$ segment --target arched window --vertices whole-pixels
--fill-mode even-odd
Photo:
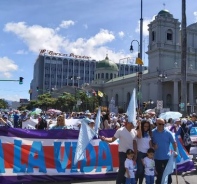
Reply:
[[[117,93],[115,96],[115,106],[118,106],[118,102],[119,98],[118,100],[119,97]]]
[[[111,80],[113,78],[113,74],[111,72],[110,77]]]
[[[106,73],[106,79],[109,79],[109,75],[110,74]]]
[[[168,41],[172,41],[173,39],[173,33],[171,29],[168,29],[167,32],[167,39]]]
[[[98,79],[100,79],[100,74],[98,74]]]
[[[102,79],[104,79],[104,73],[102,73],[101,76]]]

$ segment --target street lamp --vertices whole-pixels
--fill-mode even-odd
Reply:
[[[141,1],[141,10],[140,25],[140,42],[136,41],[138,40],[134,40],[131,42],[130,51],[133,52],[133,48],[132,43],[135,41],[138,43],[138,59],[139,57],[142,61],[142,49],[143,33],[143,17],[142,19],[143,5],[142,0]],[[141,92],[140,94],[141,90],[141,86],[142,74],[142,65],[139,65],[138,63],[138,73],[137,78],[138,98],[138,108],[140,111],[140,104]]]
[[[137,98],[138,106],[138,110],[140,113],[141,99],[141,90],[142,76],[142,68],[140,64],[138,64],[137,80]],[[132,40],[130,48],[130,52],[133,52],[134,48],[133,50],[133,46],[132,44],[133,42],[137,42],[138,44],[138,58],[142,59],[139,57],[141,56],[140,49],[140,43],[136,40]]]

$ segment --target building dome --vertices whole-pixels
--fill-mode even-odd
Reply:
[[[115,62],[114,64],[114,62],[109,60],[108,56],[107,55],[105,59],[98,62],[96,66],[96,69],[104,68],[105,69],[114,71],[118,71],[118,66],[117,66]]]
[[[167,10],[161,10],[158,14],[158,16],[166,17],[170,17],[173,18],[173,15]]]

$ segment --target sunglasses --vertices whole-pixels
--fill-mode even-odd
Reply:
[[[161,123],[157,123],[159,124],[158,125],[163,126],[165,125]]]

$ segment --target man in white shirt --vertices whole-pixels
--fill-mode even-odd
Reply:
[[[132,123],[129,123],[127,117],[126,119],[125,126],[118,129],[112,138],[107,138],[103,136],[102,135],[101,140],[105,141],[109,143],[113,142],[117,139],[119,139],[119,145],[118,149],[119,153],[119,169],[118,174],[116,180],[116,184],[124,184],[125,182],[125,168],[124,163],[127,157],[126,156],[126,152],[128,149],[132,149],[134,152],[136,157],[137,153],[137,148],[136,141],[134,141],[136,138],[137,133]]]

